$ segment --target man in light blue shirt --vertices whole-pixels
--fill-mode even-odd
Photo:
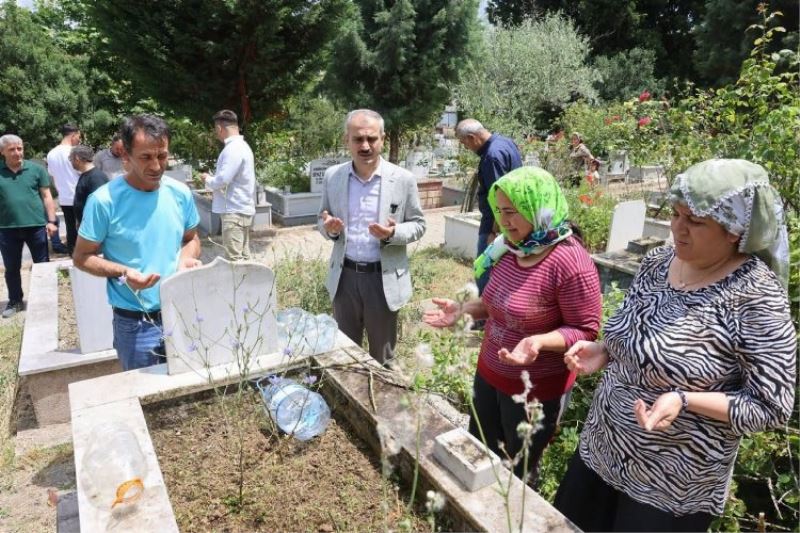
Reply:
[[[253,152],[239,131],[237,115],[232,111],[223,109],[213,116],[215,134],[225,145],[218,158],[214,175],[202,174],[207,187],[213,191],[212,212],[221,214],[223,243],[226,258],[231,261],[250,260],[249,235],[255,213],[255,177]]]
[[[114,345],[124,371],[160,363],[165,353],[160,311],[160,280],[180,270],[198,266],[201,248],[196,228],[200,220],[191,193],[185,185],[163,175],[167,165],[170,132],[166,123],[158,117],[142,115],[127,118],[121,130],[127,173],[120,179],[112,180],[95,191],[87,202],[73,258],[76,267],[94,275],[108,278],[107,290],[109,302],[113,308]]]

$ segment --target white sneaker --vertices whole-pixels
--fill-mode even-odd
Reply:
[[[22,302],[18,302],[14,303],[9,302],[6,308],[2,313],[2,318],[10,318],[14,316],[18,312],[23,311],[23,306]]]

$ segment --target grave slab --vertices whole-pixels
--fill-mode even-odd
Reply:
[[[107,279],[95,276],[82,271],[73,266],[69,270],[77,326],[81,353],[84,354],[113,349],[113,312],[107,297]]]
[[[271,353],[277,350],[277,326],[275,315],[277,308],[275,276],[269,268],[255,262],[231,262],[219,257],[208,265],[180,272],[163,281],[160,289],[163,324],[169,373],[174,374],[208,368],[235,361],[248,365],[251,359],[261,354]]]
[[[640,200],[634,200],[618,203],[614,209],[606,252],[614,252],[626,249],[628,242],[635,239],[642,237],[645,222],[646,208],[644,201]]]
[[[452,473],[471,493],[496,482],[494,469],[500,463],[500,459],[494,454],[486,450],[485,446],[467,431],[462,428],[458,428],[437,436],[435,440],[434,457]]]
[[[309,164],[309,171],[311,183],[310,188],[311,192],[316,193],[322,193],[324,186],[324,176],[327,169],[333,166],[348,162],[351,159],[347,158],[328,157],[312,160]]]

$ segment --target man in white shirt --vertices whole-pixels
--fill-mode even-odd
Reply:
[[[112,138],[110,147],[102,150],[96,153],[93,163],[95,167],[104,172],[109,179],[125,174],[122,157],[123,153],[123,143],[119,133],[115,133]]]
[[[72,124],[66,124],[61,129],[62,139],[60,143],[49,152],[46,159],[48,172],[52,178],[58,192],[58,203],[63,213],[67,231],[67,252],[71,255],[75,245],[77,236],[76,221],[73,206],[74,192],[80,175],[73,167],[69,159],[72,148],[80,143],[81,135],[79,128]]]
[[[213,191],[212,212],[221,214],[223,243],[226,258],[231,261],[250,260],[249,235],[255,213],[255,176],[253,152],[239,131],[237,114],[229,110],[221,110],[213,116],[214,128],[217,137],[225,145],[217,160],[216,169],[214,176],[206,173],[202,175],[207,187]]]

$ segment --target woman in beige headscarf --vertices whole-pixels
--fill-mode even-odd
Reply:
[[[791,321],[785,285],[788,268],[788,243],[781,202],[762,167],[746,161],[719,159],[696,164],[677,177],[671,189],[673,245],[655,249],[644,260],[622,306],[606,324],[604,343],[577,342],[565,354],[565,364],[580,375],[605,369],[581,435],[579,447],[560,486],[554,505],[584,531],[704,531],[724,509],[741,435],[786,424],[794,404],[796,337]]]

